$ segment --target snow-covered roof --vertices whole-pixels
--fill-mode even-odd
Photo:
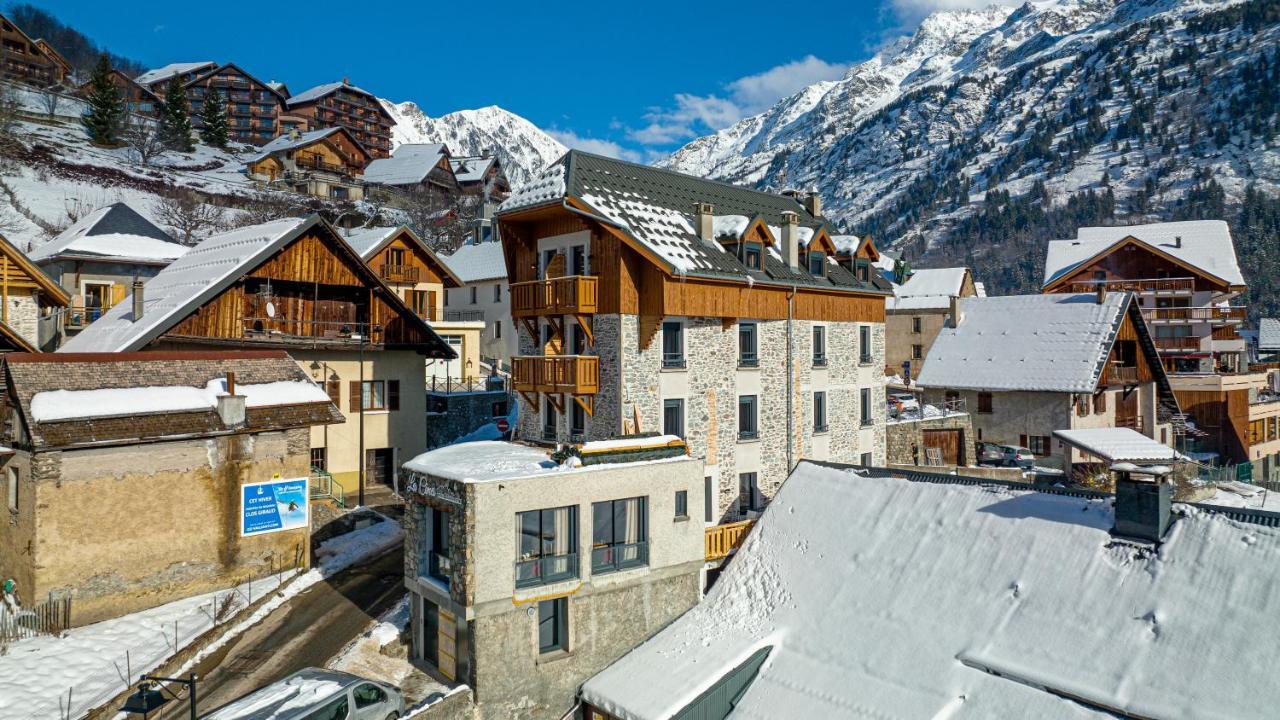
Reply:
[[[1010,391],[1091,392],[1096,386],[1104,363],[1131,297],[1128,293],[1109,293],[1100,305],[1093,294],[1042,294],[960,299],[960,326],[941,329],[929,351],[916,384],[923,387]]]
[[[590,472],[606,469],[622,464],[654,463],[688,460],[687,456],[641,461],[597,464],[588,466],[569,464],[559,465],[550,459],[548,450],[504,441],[477,441],[453,444],[425,452],[403,464],[405,470],[444,479],[470,483],[504,480],[557,473]],[[614,445],[606,443],[582,448],[585,450],[602,450],[634,446],[638,441],[630,440]],[[644,443],[653,443],[662,438],[646,439]]]
[[[175,386],[157,385],[81,390],[60,389],[35,393],[30,402],[32,418],[36,423],[110,416],[210,410],[216,407],[218,397],[228,395],[225,377],[209,380],[203,388],[181,385]],[[312,381],[301,379],[249,384],[236,384],[236,394],[246,396],[246,407],[262,407],[323,402],[330,402],[329,395]]]
[[[851,255],[856,252],[862,240],[856,235],[839,234],[841,235],[832,235],[831,239],[835,248],[838,253],[847,254]]]
[[[339,234],[363,259],[367,260],[389,239],[402,230],[403,226],[377,227],[342,230]]]
[[[120,262],[136,262],[146,264],[164,264],[184,254],[187,248],[174,240],[163,230],[121,201],[94,210],[69,227],[49,242],[34,249],[27,257],[37,262],[64,256],[91,257]]]
[[[497,156],[473,156],[471,157],[459,157],[451,158],[450,165],[459,183],[470,183],[482,181],[486,172],[497,160]]]
[[[1261,318],[1259,323],[1258,334],[1258,349],[1265,351],[1280,351],[1280,319],[1270,318]]]
[[[1151,462],[1155,461],[1172,462],[1179,459],[1180,455],[1172,448],[1129,428],[1119,427],[1103,427],[1062,430],[1055,430],[1054,435],[1071,445],[1096,457],[1111,462]]]
[[[342,81],[318,85],[290,97],[286,101],[289,106],[293,106],[310,102],[317,100],[340,89],[344,89],[374,98],[372,93],[350,84]]]
[[[441,143],[428,144],[403,144],[395,148],[391,157],[375,159],[365,168],[363,177],[366,182],[388,185],[414,185],[423,182],[443,157],[447,156],[447,147]]]
[[[1076,240],[1054,240],[1049,243],[1045,264],[1044,281],[1046,285],[1068,273],[1076,267],[1130,236],[1184,263],[1231,285],[1244,285],[1245,281],[1238,265],[1234,246],[1227,223],[1219,220],[1199,220],[1126,226],[1088,227],[1079,228]]]
[[[306,218],[286,218],[210,236],[170,264],[148,282],[144,294],[144,315],[135,321],[132,314],[132,302],[122,302],[68,341],[58,352],[119,352],[139,349],[222,289],[247,269],[256,265],[294,236],[319,221],[318,217]]]
[[[1167,719],[1271,717],[1280,699],[1280,686],[1271,681],[1274,649],[1280,641],[1280,584],[1273,579],[1280,554],[1280,530],[1184,506],[1157,552],[1115,544],[1111,502],[987,485],[947,484],[872,477],[804,461],[797,467],[704,600],[661,632],[582,685],[583,700],[622,720],[669,719],[759,649],[772,648],[762,667],[733,703],[734,718],[1034,718],[1051,719],[1112,718],[1120,714]]]
[[[560,201],[565,197],[566,189],[565,157],[544,169],[538,176],[521,186],[498,206],[499,213]]]
[[[486,241],[477,243],[468,243],[461,246],[451,255],[441,255],[441,261],[464,283],[468,283],[507,278],[507,270],[501,242]]]
[[[300,133],[295,137],[289,134],[280,135],[261,147],[259,154],[251,158],[247,162],[257,162],[275,154],[304,147],[336,133],[349,133],[345,128],[338,126],[337,127],[323,128]]]
[[[893,288],[895,297],[886,301],[886,310],[948,309],[951,297],[959,297],[963,291],[965,277],[968,272],[966,267],[915,270],[906,282]]]
[[[199,61],[201,62],[172,63],[159,68],[148,70],[134,79],[139,85],[148,86],[167,80],[176,75],[183,75],[215,67],[216,63],[212,61]]]

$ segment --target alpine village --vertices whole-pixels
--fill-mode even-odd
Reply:
[[[504,104],[504,82],[467,65],[514,47],[503,23],[478,23],[452,60],[454,28],[415,29],[429,60],[407,71],[408,44],[351,28],[342,53],[321,27],[341,15],[309,12],[307,52],[269,51],[223,36],[216,61],[145,48],[153,19],[117,12],[89,38],[71,7],[6,4],[0,20],[0,474],[8,512],[0,527],[0,720],[397,720],[536,720],[1280,718],[1280,148],[1280,3],[1275,0],[1038,0],[1015,6],[893,0],[865,5],[868,22],[903,21],[857,63],[829,67],[814,55],[679,101],[738,103],[724,121],[682,119],[684,132],[643,149],[542,128],[496,105],[435,116],[360,88],[343,69],[349,62],[366,87],[468,85]],[[557,106],[603,102],[589,80],[534,54],[502,61],[538,68],[539,88]],[[200,34],[204,8],[161,13]],[[783,87],[780,73],[817,64],[827,70]],[[649,135],[681,111],[649,108]],[[702,42],[729,43],[734,32],[701,26]],[[314,87],[280,75],[336,74]],[[257,29],[293,35],[265,12]]]

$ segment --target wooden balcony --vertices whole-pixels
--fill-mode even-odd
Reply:
[[[597,278],[593,276],[567,276],[550,279],[513,283],[510,288],[512,316],[516,318],[572,314],[594,314],[597,308]]]
[[[396,282],[415,283],[419,281],[420,273],[420,268],[412,265],[396,265],[383,263],[379,268],[380,276],[385,280],[392,282]]]
[[[1196,336],[1185,336],[1183,337],[1154,337],[1153,340],[1158,350],[1163,351],[1196,351],[1200,350],[1201,338]]]
[[[720,560],[731,554],[739,547],[754,524],[755,520],[749,520],[710,527],[705,529],[704,547],[705,551],[705,560],[709,562]]]
[[[1133,385],[1138,383],[1138,367],[1134,366],[1124,366],[1112,364],[1108,369],[1105,385]]]
[[[1158,278],[1102,281],[1102,286],[1108,291],[1128,291],[1138,293],[1173,294],[1184,294],[1193,292],[1195,288],[1195,279],[1188,277],[1183,278]],[[1080,293],[1091,293],[1097,290],[1099,283],[1095,281],[1082,281],[1065,284],[1061,292]]]
[[[558,356],[525,356],[512,358],[512,374],[514,390],[524,393],[565,393],[575,395],[595,395],[599,389],[599,359],[595,356],[562,355]]]
[[[1245,320],[1247,312],[1246,307],[1210,307],[1189,307],[1147,308],[1142,310],[1143,317],[1149,323],[1199,323],[1203,322],[1239,324]]]

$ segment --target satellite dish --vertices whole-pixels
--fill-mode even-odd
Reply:
[[[269,318],[275,318],[275,308],[273,302],[268,302],[265,309],[266,313]]]

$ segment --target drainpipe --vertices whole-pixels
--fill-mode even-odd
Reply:
[[[786,329],[786,390],[787,438],[786,448],[787,470],[788,477],[793,467],[793,438],[794,428],[793,405],[793,367],[794,363],[792,334],[793,326],[793,302],[797,287],[793,286],[788,295],[788,309]]]

